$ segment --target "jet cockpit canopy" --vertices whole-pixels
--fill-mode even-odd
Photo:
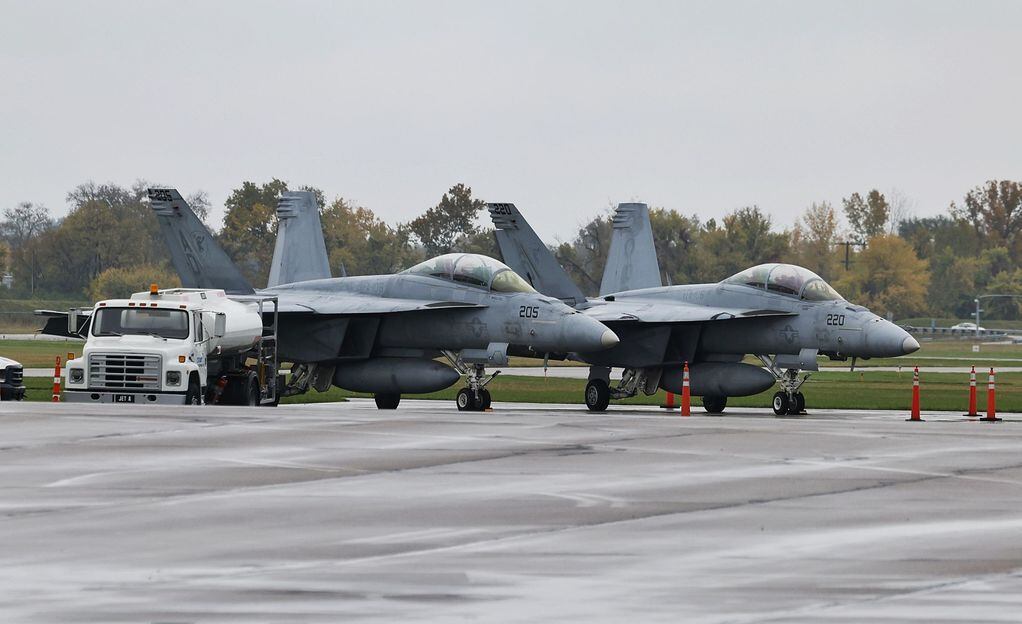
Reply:
[[[723,283],[743,285],[791,296],[795,296],[808,301],[826,301],[843,300],[842,296],[825,281],[812,271],[796,265],[772,263],[755,266],[738,273],[724,280]]]
[[[529,283],[504,264],[487,256],[467,253],[451,253],[429,259],[401,272],[408,274],[429,276],[489,289],[495,292],[513,293],[517,292],[532,293],[536,292]]]

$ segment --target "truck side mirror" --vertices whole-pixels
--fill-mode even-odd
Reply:
[[[226,313],[218,312],[215,317],[213,335],[217,338],[222,338],[226,332]]]
[[[77,335],[79,327],[79,314],[77,308],[73,308],[69,310],[67,321],[68,333],[72,335]]]

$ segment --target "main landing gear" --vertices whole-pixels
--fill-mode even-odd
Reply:
[[[622,399],[636,396],[640,390],[647,395],[655,394],[658,388],[660,373],[660,369],[624,369],[620,382],[613,388],[610,384],[610,368],[591,366],[590,371],[590,378],[586,386],[584,396],[587,407],[590,411],[599,412],[605,411],[608,407],[611,399]]]
[[[285,388],[282,375],[279,387],[284,388],[281,396],[291,396],[306,393],[312,386],[319,392],[325,392],[330,389],[335,368],[331,366],[313,363],[292,365],[290,379]],[[398,393],[375,393],[374,400],[377,408],[383,410],[394,410],[399,406],[402,396]]]
[[[604,379],[590,379],[586,386],[584,396],[587,407],[590,411],[599,412],[605,411],[608,408],[611,396],[609,385]]]
[[[374,395],[374,399],[378,409],[385,409],[392,410],[397,408],[401,399],[401,394],[379,393]]]
[[[703,396],[702,401],[705,411],[711,414],[721,414],[726,407],[727,401],[727,396]]]
[[[809,378],[810,372],[799,378],[799,370],[790,368],[783,371],[777,367],[775,360],[767,356],[760,356],[760,358],[775,377],[781,389],[773,395],[771,406],[776,416],[789,415],[805,415],[805,398],[799,387]]]

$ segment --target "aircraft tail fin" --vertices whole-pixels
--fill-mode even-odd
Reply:
[[[498,244],[505,263],[543,294],[560,299],[569,305],[578,305],[586,300],[585,296],[579,288],[568,276],[559,264],[554,256],[513,204],[506,203],[488,204]]]
[[[147,190],[151,206],[156,216],[166,244],[171,254],[171,261],[181,280],[183,286],[189,288],[220,288],[232,294],[252,294],[254,290],[242,273],[215,241],[207,228],[197,217],[176,189],[152,188]]]
[[[278,226],[276,242],[268,280],[268,287],[289,283],[331,277],[331,275],[318,206],[313,193],[305,191],[283,193],[277,208]]]
[[[623,291],[662,286],[658,262],[656,255],[648,206],[642,203],[623,203],[618,205],[612,220],[612,237],[607,261],[605,266],[600,289],[600,296]]]

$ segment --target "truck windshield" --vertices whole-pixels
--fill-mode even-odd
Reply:
[[[180,310],[147,308],[104,308],[97,311],[92,327],[93,336],[142,335],[154,335],[170,339],[186,339],[189,333],[187,312]]]

